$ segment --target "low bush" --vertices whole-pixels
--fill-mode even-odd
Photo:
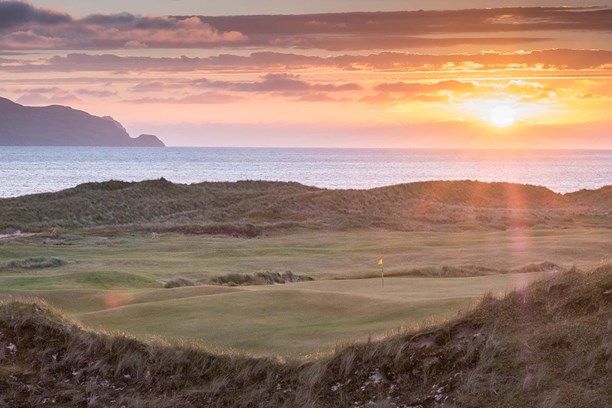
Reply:
[[[164,283],[164,288],[173,288],[189,286],[195,286],[196,283],[192,280],[188,278],[180,277],[176,277],[169,280]]]
[[[562,269],[559,266],[553,263],[548,261],[537,263],[533,263],[517,268],[511,270],[511,272],[516,273],[544,272],[556,272]]]
[[[25,270],[38,269],[58,267],[65,265],[67,262],[59,258],[51,257],[42,256],[38,257],[31,257],[20,260],[11,261],[3,265],[0,265],[0,270],[18,270],[20,269]]]
[[[253,285],[260,285],[281,284],[298,282],[303,281],[311,281],[314,279],[307,276],[294,274],[290,270],[282,273],[265,271],[252,274],[246,274],[232,273],[216,277],[211,279],[210,283],[218,285],[232,286]]]

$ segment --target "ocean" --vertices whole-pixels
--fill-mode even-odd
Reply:
[[[595,189],[612,183],[612,150],[603,151],[455,150],[355,149],[242,148],[103,148],[81,147],[0,147],[0,198],[36,193],[57,191],[87,182],[114,180],[134,181],[162,178],[179,183],[197,183],[207,181],[263,180],[292,181],[318,187],[340,189],[363,189],[409,182],[433,180],[458,180],[503,181],[546,186],[554,191],[563,193],[586,189]]]

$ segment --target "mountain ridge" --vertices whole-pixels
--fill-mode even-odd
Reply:
[[[80,146],[103,147],[165,147],[164,143],[155,136],[151,135],[141,135],[135,138],[131,137],[120,123],[108,116],[99,117],[84,111],[61,105],[51,105],[43,107],[24,106],[0,96],[0,146]]]

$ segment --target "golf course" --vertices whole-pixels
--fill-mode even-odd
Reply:
[[[438,323],[472,307],[487,293],[498,297],[548,275],[573,268],[588,269],[610,262],[611,229],[579,225],[566,228],[527,228],[462,230],[400,231],[380,228],[316,229],[303,227],[286,230],[271,229],[251,238],[221,234],[184,234],[173,232],[94,228],[56,229],[8,234],[0,241],[0,292],[2,297],[42,299],[86,327],[111,333],[122,333],[139,338],[191,344],[214,352],[297,358],[331,352],[338,347]],[[244,281],[244,277],[274,275],[283,277],[288,273],[297,279],[270,282]],[[379,259],[384,259],[384,271],[378,264]]]

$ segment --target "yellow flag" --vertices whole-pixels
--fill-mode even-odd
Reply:
[[[378,262],[378,265],[383,266],[383,260],[381,257]]]

